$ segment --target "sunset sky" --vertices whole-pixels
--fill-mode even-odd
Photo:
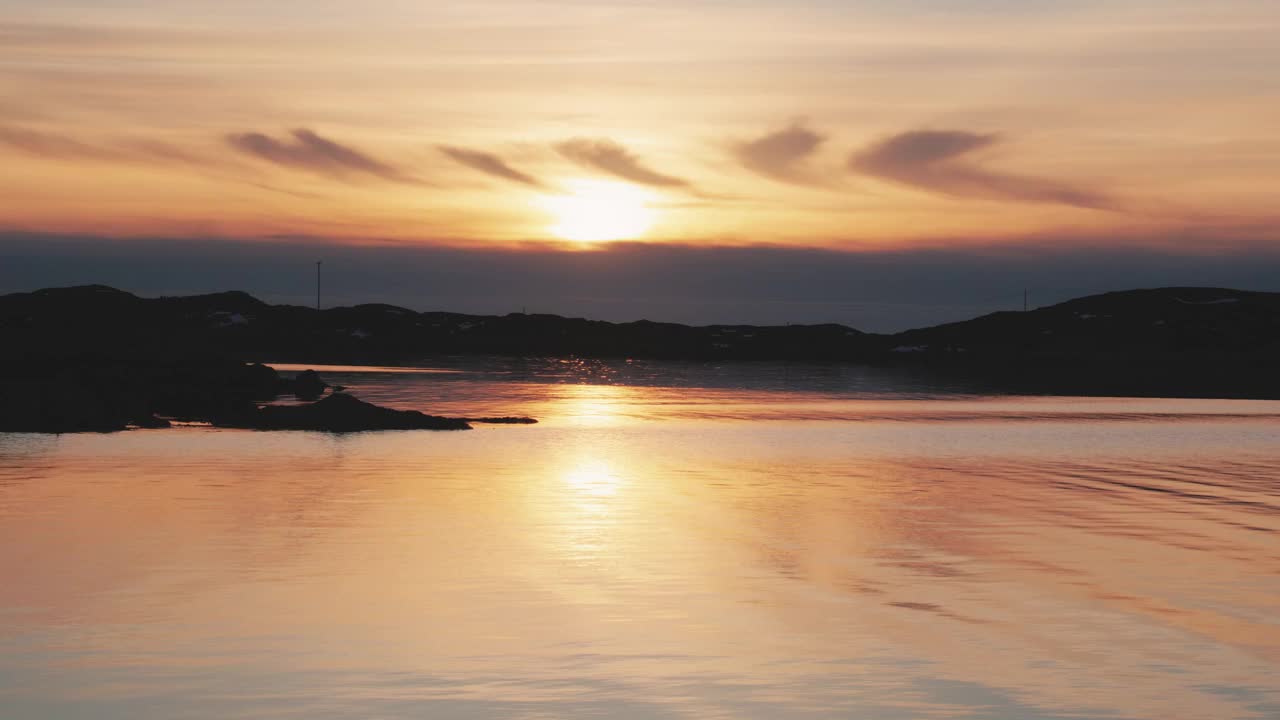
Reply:
[[[1161,258],[1192,258],[1173,280],[1194,284],[1195,256],[1237,257],[1248,270],[1280,240],[1280,5],[1272,0],[894,0],[518,0],[465,2],[246,0],[0,0],[0,250],[29,264],[40,243],[103,243],[122,253],[157,239],[223,241],[230,252],[256,243],[360,247],[435,252],[567,254],[623,241],[605,254],[636,253],[635,243],[665,244],[671,252],[754,246],[850,255],[958,252],[1005,262],[1024,253],[1146,252]],[[0,273],[0,289],[73,279],[42,254],[45,275]],[[158,292],[205,289],[206,280],[136,288]],[[403,303],[468,302],[409,292]],[[545,309],[573,313],[566,297]]]

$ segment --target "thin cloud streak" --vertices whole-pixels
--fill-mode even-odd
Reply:
[[[635,183],[660,188],[688,188],[692,185],[687,180],[658,172],[648,167],[635,155],[623,146],[611,140],[601,139],[575,138],[558,144],[554,147],[561,155],[581,165]]]
[[[0,143],[13,149],[32,155],[45,158],[114,161],[123,159],[123,155],[110,149],[86,143],[69,136],[4,126],[0,126]]]
[[[546,184],[537,178],[514,168],[499,156],[486,152],[451,146],[439,146],[438,150],[447,157],[460,164],[477,171],[491,176],[536,188],[545,188]]]
[[[241,153],[281,166],[309,171],[317,174],[348,180],[353,176],[370,176],[393,182],[411,184],[426,184],[420,180],[387,163],[378,160],[359,150],[324,137],[309,129],[296,129],[291,132],[292,140],[281,140],[256,132],[227,135],[226,142]]]
[[[806,167],[806,163],[829,138],[808,128],[801,122],[797,121],[784,129],[769,133],[754,140],[738,144],[733,150],[736,159],[746,168],[756,173],[781,182],[805,185],[817,185],[824,184]]]
[[[171,162],[206,165],[213,164],[208,159],[163,142],[149,139],[130,139],[111,144],[96,144],[84,141],[70,135],[31,130],[12,126],[0,126],[0,144],[29,155],[48,159],[127,163],[162,163]]]
[[[983,198],[1018,202],[1057,204],[1090,209],[1114,209],[1114,201],[1102,193],[1086,190],[1056,180],[991,171],[966,161],[972,154],[995,145],[1001,141],[1000,135],[955,131],[916,130],[901,133],[880,141],[854,154],[849,161],[849,167],[855,172],[937,193],[959,197]]]

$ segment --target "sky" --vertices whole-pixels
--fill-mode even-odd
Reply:
[[[0,260],[0,292],[94,279],[146,294],[240,288],[278,299],[298,294],[292,269],[264,277],[253,262],[293,257],[304,272],[317,253],[351,260],[333,268],[344,301],[395,299],[413,308],[478,311],[521,300],[551,312],[692,322],[836,320],[890,329],[1000,306],[1028,284],[1043,298],[1153,284],[1214,284],[1280,290],[1273,249],[1280,241],[1280,72],[1280,5],[1271,0],[844,0],[474,0],[464,3],[327,0],[0,0]],[[136,258],[154,270],[131,274],[106,258]],[[472,279],[442,293],[440,275]],[[627,265],[648,262],[644,283]]]

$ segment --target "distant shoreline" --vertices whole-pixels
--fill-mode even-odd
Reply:
[[[443,312],[423,312],[379,304],[323,309],[267,304],[241,292],[147,299],[105,286],[82,286],[0,296],[0,337],[9,351],[0,356],[0,369],[12,379],[67,375],[94,382],[95,368],[116,368],[106,382],[127,382],[126,365],[156,370],[197,367],[214,359],[241,362],[304,362],[316,365],[404,365],[444,356],[566,357],[714,362],[766,361],[850,363],[933,374],[996,392],[1017,394],[1278,399],[1280,391],[1280,294],[1213,288],[1166,288],[1106,293],[1024,312],[999,312],[967,321],[885,335],[866,333],[840,325],[737,326],[692,326],[644,321],[613,323],[549,315],[474,316]]]

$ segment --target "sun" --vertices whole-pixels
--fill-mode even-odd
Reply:
[[[549,230],[560,239],[578,242],[598,242],[631,239],[641,236],[651,228],[657,214],[649,204],[650,197],[645,191],[627,184],[603,181],[584,180],[567,183],[567,193],[542,198],[540,204],[554,215],[556,222]]]

